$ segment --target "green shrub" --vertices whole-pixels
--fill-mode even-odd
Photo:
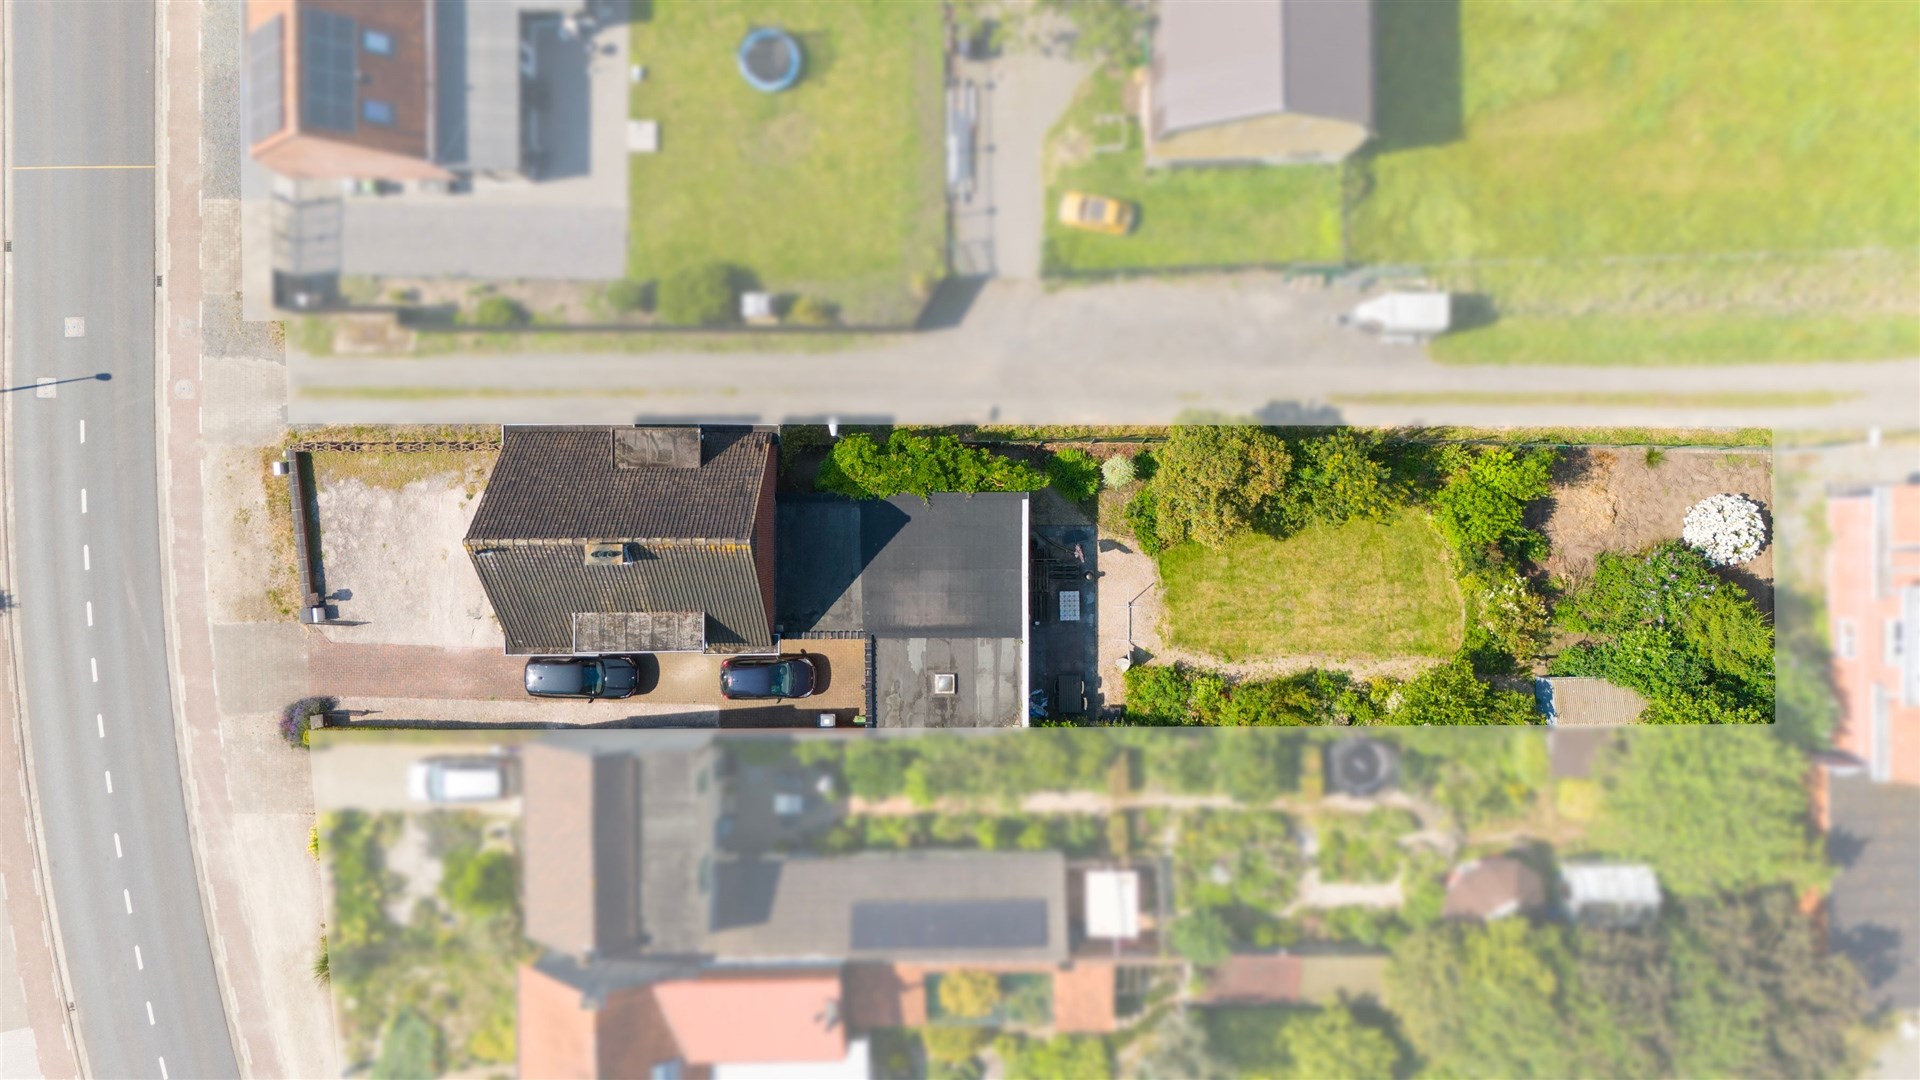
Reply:
[[[381,1037],[379,1053],[369,1074],[375,1080],[417,1080],[441,1075],[445,1068],[444,1036],[436,1026],[412,1009],[406,1009],[396,1014]]]
[[[315,958],[311,966],[311,976],[316,984],[324,986],[329,984],[331,975],[330,966],[330,956],[327,935],[323,932],[320,936],[319,943]]]
[[[1377,883],[1394,880],[1405,860],[1405,854],[1399,845],[1400,837],[1418,830],[1418,822],[1408,811],[1383,808],[1364,815],[1330,814],[1319,819],[1319,846],[1317,864],[1323,878],[1332,881]]]
[[[785,321],[798,326],[820,327],[834,325],[839,321],[839,310],[835,304],[810,296],[799,296],[793,300],[785,316]]]
[[[1281,513],[1283,526],[1290,532],[1313,524],[1337,525],[1353,518],[1380,519],[1391,513],[1400,502],[1390,487],[1391,472],[1379,458],[1381,439],[1377,434],[1342,431],[1324,437],[1301,441],[1294,446],[1293,467]]]
[[[1158,517],[1158,497],[1154,487],[1148,486],[1141,489],[1128,501],[1123,510],[1123,518],[1140,552],[1155,557],[1165,549],[1160,540]]]
[[[904,493],[926,496],[938,492],[1031,491],[1045,486],[1046,478],[1030,466],[987,449],[968,447],[949,434],[932,437],[894,430],[883,447],[863,432],[841,437],[820,470],[816,485],[820,490],[857,498],[885,498]]]
[[[1224,962],[1231,953],[1231,934],[1224,920],[1211,909],[1203,909],[1182,916],[1174,922],[1169,935],[1169,943],[1178,954],[1197,966],[1210,967]]]
[[[1100,464],[1085,451],[1077,448],[1065,448],[1055,453],[1047,463],[1048,483],[1070,502],[1083,503],[1092,500],[1098,493],[1102,474]]]
[[[1478,592],[1479,626],[1493,645],[1508,656],[1520,660],[1530,658],[1546,645],[1551,635],[1552,616],[1545,598],[1535,591],[1525,576],[1509,571],[1475,575],[1468,584]]]
[[[1429,669],[1401,687],[1399,704],[1383,721],[1392,724],[1450,726],[1509,725],[1532,724],[1542,722],[1531,694],[1498,689],[1477,677],[1465,657],[1457,657],[1444,664]]]
[[[643,308],[645,301],[645,290],[642,284],[628,279],[622,279],[610,283],[605,287],[604,296],[607,305],[617,312],[628,313],[637,311]]]
[[[1110,489],[1123,487],[1134,482],[1136,478],[1136,469],[1133,457],[1125,455],[1118,455],[1107,459],[1101,465],[1101,474],[1104,485]]]
[[[1004,1080],[1105,1080],[1113,1075],[1111,1057],[1105,1040],[1098,1037],[1059,1035],[1044,1040],[1015,1035],[1006,1035],[994,1040],[995,1053],[1005,1065]]]
[[[1175,427],[1160,450],[1154,484],[1157,494],[1156,532],[1164,547],[1190,540],[1215,547],[1250,529],[1265,527],[1272,522],[1285,487],[1291,460],[1284,440],[1258,427],[1205,425]]]
[[[1538,560],[1546,554],[1546,538],[1523,524],[1527,504],[1548,495],[1555,454],[1547,449],[1517,454],[1505,447],[1490,447],[1473,454],[1464,466],[1456,470],[1433,499],[1436,525],[1470,569],[1487,566],[1502,559],[1523,562]]]
[[[301,698],[283,709],[278,730],[290,746],[303,749],[310,748],[311,724],[314,717],[331,711],[338,707],[337,699],[326,696]]]
[[[939,1026],[926,1028],[920,1033],[929,1061],[952,1064],[965,1062],[973,1058],[992,1041],[993,1033],[989,1028],[967,1025],[963,1026]]]
[[[503,851],[474,852],[456,849],[445,858],[440,891],[454,910],[476,917],[486,917],[513,910],[517,895],[516,867],[512,855]]]
[[[965,1019],[982,1019],[994,1015],[1003,1001],[999,975],[990,972],[974,970],[957,970],[941,973],[936,994],[939,1007],[948,1016]]]
[[[482,299],[475,307],[473,320],[476,325],[488,327],[506,327],[523,325],[530,319],[527,310],[518,302],[505,296],[493,295]]]
[[[718,264],[701,264],[681,268],[668,276],[659,283],[657,306],[658,314],[665,323],[687,326],[713,326],[733,324],[738,321],[738,296],[734,273],[729,267]]]

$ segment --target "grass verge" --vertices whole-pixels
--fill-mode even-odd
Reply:
[[[1639,316],[1611,314],[1562,317],[1512,316],[1486,326],[1443,336],[1431,343],[1431,354],[1437,362],[1457,364],[1572,364],[1607,366],[1690,365],[1871,360],[1920,355],[1920,319],[1910,315],[1774,315],[1714,312],[1710,313]]]
[[[1442,540],[1419,512],[1409,510],[1383,522],[1356,521],[1337,527],[1313,527],[1285,540],[1250,533],[1216,550],[1189,543],[1163,553],[1160,566],[1172,643],[1231,662],[1281,655],[1356,657],[1449,656],[1460,646],[1464,608]]]
[[[1430,392],[1376,392],[1331,395],[1329,401],[1334,404],[1357,405],[1413,405],[1446,404],[1504,406],[1589,406],[1703,408],[1818,407],[1859,399],[1864,393],[1823,391],[1667,393],[1653,392],[1562,392],[1434,391]]]

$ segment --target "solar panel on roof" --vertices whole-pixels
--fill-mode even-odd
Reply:
[[[357,25],[353,18],[326,10],[309,7],[302,10],[300,55],[301,69],[301,118],[303,126],[338,131],[353,131],[356,123],[357,81]]]
[[[249,142],[257,143],[279,132],[284,125],[284,18],[276,15],[250,33],[247,42],[247,68],[246,106]]]
[[[1048,907],[1045,900],[1035,898],[956,901],[859,901],[851,906],[851,941],[853,949],[882,951],[991,950],[1046,947],[1048,940]]]

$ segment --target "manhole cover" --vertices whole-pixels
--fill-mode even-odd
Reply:
[[[85,331],[85,321],[83,316],[69,316],[64,318],[64,337],[69,338],[77,338],[84,337]]]
[[[41,377],[36,379],[36,389],[35,394],[36,398],[48,399],[57,397],[57,391],[58,379],[51,377]]]
[[[176,397],[183,400],[190,399],[194,396],[194,385],[190,380],[182,379],[176,381],[173,388]]]

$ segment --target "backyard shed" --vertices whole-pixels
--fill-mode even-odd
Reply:
[[[1560,727],[1602,727],[1636,724],[1648,701],[1636,692],[1597,677],[1544,677],[1533,680],[1536,704],[1549,725]]]
[[[1658,914],[1662,898],[1658,880],[1652,868],[1646,864],[1583,862],[1563,864],[1560,868],[1562,906],[1568,918],[1578,923],[1613,926],[1637,924]]]
[[[1545,884],[1539,873],[1515,857],[1501,856],[1474,860],[1454,868],[1448,875],[1442,918],[1469,919],[1488,921],[1539,910],[1545,906],[1547,895]]]

